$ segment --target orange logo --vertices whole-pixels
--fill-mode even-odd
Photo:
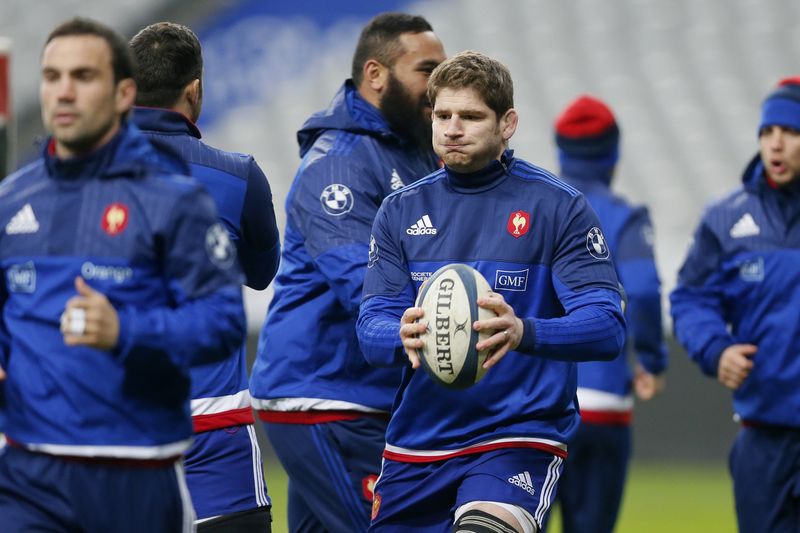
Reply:
[[[511,213],[507,225],[507,230],[514,238],[518,238],[528,232],[530,225],[530,214],[524,211],[519,210]]]
[[[102,227],[105,232],[111,236],[114,236],[120,233],[127,227],[128,221],[128,207],[122,203],[116,202],[107,206],[103,214],[102,221]]]
[[[375,493],[373,501],[372,506],[371,520],[375,520],[378,515],[381,503],[381,497],[379,493]]]

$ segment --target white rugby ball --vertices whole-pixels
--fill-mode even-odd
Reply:
[[[422,366],[435,381],[449,388],[463,389],[472,386],[484,376],[483,364],[489,354],[489,350],[477,351],[475,344],[495,333],[491,331],[475,332],[472,327],[473,322],[494,317],[497,313],[477,306],[478,297],[492,292],[490,286],[481,273],[467,265],[454,263],[444,266],[433,273],[420,290],[415,304],[426,312],[423,318],[428,324],[427,331],[418,336],[425,343],[420,352]]]

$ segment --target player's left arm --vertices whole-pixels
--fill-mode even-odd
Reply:
[[[620,280],[627,296],[626,318],[628,329],[638,361],[645,371],[654,375],[662,374],[668,366],[667,352],[663,337],[661,297],[661,284],[656,265],[653,245],[654,235],[650,218],[648,212],[644,208],[634,211],[620,234],[614,260]]]
[[[521,317],[524,330],[517,351],[565,361],[611,360],[619,354],[624,344],[625,336],[625,320],[622,313],[619,285],[610,254],[597,217],[583,196],[579,194],[571,198],[568,205],[558,211],[564,214],[556,220],[554,229],[557,236],[551,268],[551,279],[558,298],[565,312],[564,316],[553,318]]]
[[[637,360],[634,370],[633,385],[638,398],[646,400],[661,392],[665,386],[665,378],[664,373],[668,365],[667,352],[663,338],[660,282],[655,261],[653,226],[646,208],[641,208],[632,212],[619,236],[614,258],[618,274],[627,296],[626,318],[629,337],[632,341]]]
[[[241,238],[238,244],[238,253],[241,266],[244,273],[246,285],[257,290],[264,290],[273,279],[279,266],[281,246],[275,215],[270,185],[265,175],[256,162],[251,157],[240,221]]]

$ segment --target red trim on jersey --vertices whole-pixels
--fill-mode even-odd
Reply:
[[[171,466],[181,459],[181,455],[160,459],[143,459],[121,458],[80,456],[53,454],[27,449],[24,445],[12,439],[6,435],[6,441],[9,446],[24,450],[29,453],[47,456],[60,459],[68,462],[104,466],[131,468],[162,468]]]
[[[626,426],[631,424],[632,420],[632,411],[594,411],[581,409],[580,414],[582,423],[596,424],[601,425],[617,425]]]
[[[242,408],[229,410],[218,413],[214,413],[201,415],[196,415],[192,417],[194,429],[194,433],[197,433],[234,426],[252,424],[255,422],[251,407],[244,407]]]
[[[532,448],[547,452],[562,458],[567,458],[567,451],[558,447],[538,442],[498,442],[484,445],[466,448],[452,453],[432,456],[430,455],[413,455],[402,453],[393,452],[385,449],[382,456],[387,459],[399,462],[412,463],[424,463],[435,462],[449,459],[460,456],[483,453],[500,449],[517,448]]]
[[[314,424],[341,421],[352,420],[363,418],[377,418],[389,421],[389,414],[385,413],[374,413],[348,410],[286,411],[268,411],[258,410],[257,412],[260,420],[267,422],[290,424]]]

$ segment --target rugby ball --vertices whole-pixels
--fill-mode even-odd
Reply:
[[[477,351],[475,345],[495,332],[491,331],[475,332],[472,327],[473,322],[494,317],[497,313],[477,306],[477,298],[492,291],[489,285],[480,272],[464,264],[449,264],[434,272],[421,288],[416,300],[416,306],[425,310],[423,320],[427,321],[427,331],[419,335],[424,344],[420,352],[422,366],[435,382],[450,388],[462,389],[472,386],[484,376],[483,364],[489,354],[489,350]]]

